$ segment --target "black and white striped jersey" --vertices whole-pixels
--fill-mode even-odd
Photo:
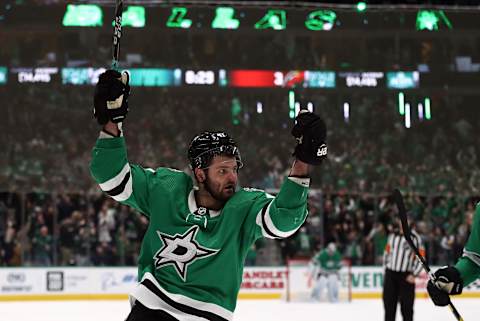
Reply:
[[[384,252],[383,263],[384,267],[390,270],[398,272],[412,272],[415,276],[419,274],[422,268],[420,261],[416,258],[414,253],[410,248],[407,242],[402,234],[390,233],[387,242]],[[420,237],[415,231],[411,231],[411,237],[413,242],[417,247],[421,255],[425,257],[425,250]]]

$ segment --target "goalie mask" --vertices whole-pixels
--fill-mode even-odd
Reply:
[[[188,158],[192,169],[199,168],[207,168],[214,156],[221,155],[225,155],[235,157],[239,168],[243,166],[238,148],[232,138],[226,132],[204,132],[192,138],[188,151]]]

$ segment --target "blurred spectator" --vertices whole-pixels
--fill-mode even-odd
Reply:
[[[32,243],[33,265],[38,266],[51,266],[52,241],[52,237],[49,233],[48,227],[46,225],[42,225],[39,229],[37,234],[33,236]]]
[[[113,239],[111,234],[115,227],[115,221],[114,217],[115,209],[109,207],[107,202],[105,202],[100,211],[98,215],[98,222],[97,226],[98,242],[103,243],[112,243]]]

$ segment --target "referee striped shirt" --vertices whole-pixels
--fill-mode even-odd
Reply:
[[[384,267],[395,272],[409,272],[416,276],[421,272],[422,267],[420,261],[416,258],[414,253],[409,246],[403,235],[391,233],[389,234],[383,257]],[[415,231],[411,231],[411,237],[413,242],[419,250],[420,253],[424,258],[425,254],[425,250],[420,237]]]

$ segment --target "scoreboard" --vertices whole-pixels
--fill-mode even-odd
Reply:
[[[155,68],[130,68],[130,85],[140,87],[171,87],[190,86],[205,87],[209,86],[220,87],[247,88],[301,88],[324,89],[347,88],[374,88],[403,89],[420,88],[420,73],[416,71],[406,71],[384,72],[375,71],[363,72],[339,72],[324,70],[273,70],[251,69],[207,69]],[[95,85],[100,74],[107,69],[100,67],[31,67],[9,68],[0,66],[0,85],[11,84],[46,83],[60,83],[64,85]]]
[[[18,83],[50,83],[57,79],[58,75],[59,69],[55,67],[45,67],[41,68],[12,68],[10,71],[13,77],[12,78],[17,80]],[[0,82],[1,82],[2,75],[0,77]],[[6,81],[6,77],[3,77]]]
[[[335,72],[329,71],[306,71],[302,70],[286,71],[258,70],[232,70],[225,74],[226,79],[223,84],[232,87],[279,87],[292,88],[296,87],[313,88],[335,88]]]

